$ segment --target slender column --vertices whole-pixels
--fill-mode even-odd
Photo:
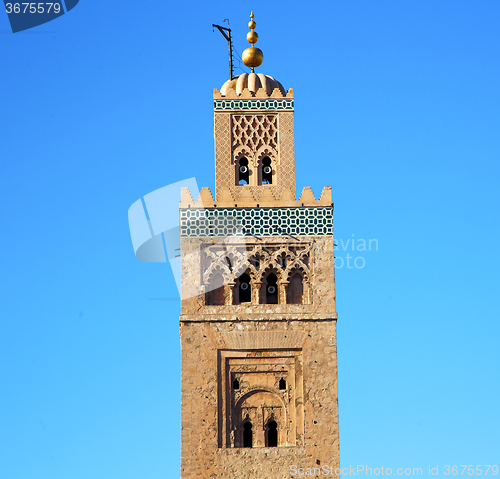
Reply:
[[[287,304],[286,297],[286,289],[289,283],[288,281],[282,281],[278,283],[279,293],[279,303],[282,304]]]
[[[224,304],[227,305],[232,305],[233,303],[233,289],[236,283],[234,282],[229,282],[224,285]]]
[[[311,300],[310,296],[311,294],[311,290],[309,281],[306,281],[305,276],[303,279],[303,294],[302,303],[305,304],[311,304]]]
[[[262,287],[262,282],[253,282],[251,283],[252,293],[252,298],[251,300],[252,304],[259,304],[259,300],[261,285]]]

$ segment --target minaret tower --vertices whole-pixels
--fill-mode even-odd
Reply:
[[[310,187],[305,187],[299,199],[295,198],[294,117],[293,89],[286,90],[274,77],[253,72],[263,62],[263,52],[254,45],[258,39],[252,13],[247,38],[251,46],[243,52],[243,62],[253,70],[226,81],[220,90],[214,89],[215,196],[205,187],[195,201],[188,189],[183,188],[180,205],[182,297],[180,323],[182,359],[181,402],[181,479],[218,478],[251,479],[288,478],[302,467],[323,478],[326,470],[332,478],[339,463],[338,411],[333,226],[333,206],[330,187],[325,187],[317,200]]]

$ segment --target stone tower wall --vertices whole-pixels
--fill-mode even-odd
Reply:
[[[284,189],[290,190],[295,200],[295,182],[293,89],[284,97],[276,90],[275,96],[257,99],[247,90],[237,98],[232,100],[224,97],[216,90],[214,96],[215,100],[214,121],[216,188],[216,196],[218,200],[224,188],[228,189],[235,200],[239,199],[242,191],[247,190],[257,201],[265,189],[269,189],[275,199],[281,198]],[[244,187],[237,186],[235,177],[238,161],[243,155],[249,160],[251,171],[249,185]],[[259,185],[259,163],[266,156],[273,160],[273,184],[268,187]]]
[[[335,292],[333,234],[333,207],[330,187],[325,188],[317,200],[309,186],[304,189],[299,199],[295,198],[295,179],[293,123],[293,90],[285,94],[275,89],[270,96],[261,89],[255,94],[245,90],[239,96],[231,89],[224,97],[216,90],[214,94],[216,197],[205,187],[196,200],[186,188],[182,191],[180,207],[181,255],[181,307],[180,326],[182,363],[181,398],[181,478],[282,479],[292,477],[293,467],[310,469],[314,477],[337,476],[334,472],[339,465]],[[243,154],[252,172],[247,186],[237,185],[237,166]],[[272,184],[262,184],[258,168],[263,157],[272,159]]]
[[[231,320],[231,317],[221,321],[214,317],[197,320],[193,317],[181,319],[182,367],[182,387],[181,394],[182,412],[181,421],[182,433],[181,478],[212,478],[279,479],[290,478],[290,467],[294,465],[301,467],[339,467],[339,445],[336,356],[336,323],[334,318],[305,320],[294,320],[289,316],[271,320],[264,314],[254,319]],[[251,357],[266,351],[279,352],[292,351],[300,355],[297,376],[302,378],[303,391],[291,399],[297,408],[303,410],[303,423],[298,426],[299,432],[295,445],[270,448],[262,447],[244,448],[227,447],[222,427],[224,412],[221,398],[225,387],[221,364],[225,355],[239,353]],[[273,334],[279,339],[292,335],[289,344],[274,339]]]

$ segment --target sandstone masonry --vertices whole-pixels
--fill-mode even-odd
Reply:
[[[299,199],[295,198],[294,116],[293,89],[286,92],[279,82],[266,75],[251,73],[226,82],[220,91],[214,90],[214,113],[216,197],[205,187],[196,200],[187,189],[183,189],[180,206],[182,298],[180,324],[182,359],[181,408],[181,478],[215,478],[282,479],[291,477],[290,466],[308,467],[339,466],[338,410],[333,232],[333,206],[330,187],[325,188],[317,200],[309,187],[304,189]]]

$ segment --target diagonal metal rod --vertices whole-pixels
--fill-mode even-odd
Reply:
[[[231,30],[232,29],[213,24],[212,26],[218,29],[222,34],[228,42],[229,54],[229,79],[232,80],[233,78],[233,52],[232,43]]]

